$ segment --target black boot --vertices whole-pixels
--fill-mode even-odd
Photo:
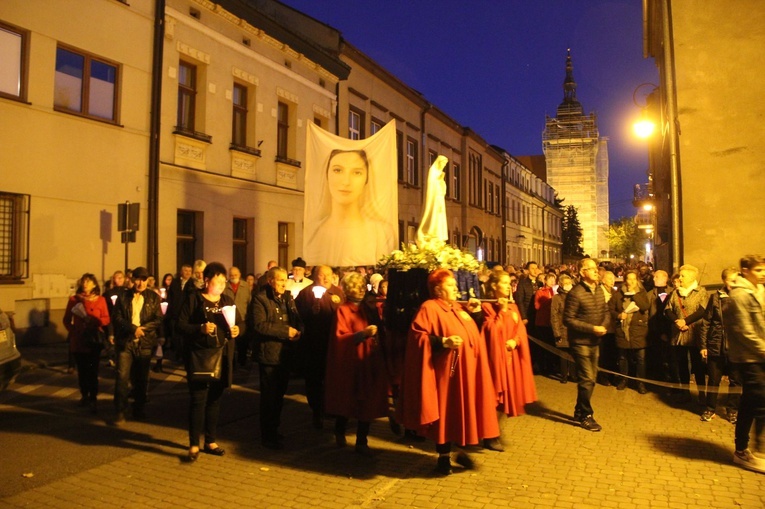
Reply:
[[[436,472],[442,475],[451,475],[452,471],[450,459],[450,454],[444,455],[439,455],[436,468]]]

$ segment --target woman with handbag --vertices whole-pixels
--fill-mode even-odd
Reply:
[[[81,394],[80,406],[89,406],[95,414],[97,408],[98,380],[98,369],[100,354],[104,344],[105,334],[103,329],[111,323],[106,301],[100,294],[100,288],[96,277],[90,273],[86,273],[79,279],[76,294],[69,298],[64,317],[64,325],[68,332],[68,338],[70,350],[76,360],[78,378]]]
[[[225,290],[227,270],[221,263],[211,262],[204,270],[204,287],[200,292],[188,292],[179,314],[177,328],[184,338],[184,354],[190,398],[189,415],[189,430],[190,446],[188,454],[189,461],[196,461],[200,453],[199,442],[201,433],[204,428],[204,453],[222,457],[226,452],[216,443],[216,433],[220,407],[220,399],[224,389],[232,384],[233,362],[235,347],[234,340],[240,333],[240,323],[235,322],[237,313],[229,313],[225,306],[233,306],[233,300],[222,292]]]

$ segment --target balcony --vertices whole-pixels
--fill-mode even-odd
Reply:
[[[637,213],[634,220],[639,229],[644,230],[653,230],[653,210],[649,209],[641,208]]]
[[[633,205],[637,208],[643,208],[646,206],[652,207],[655,203],[652,183],[649,183],[642,184],[635,184],[633,192]]]

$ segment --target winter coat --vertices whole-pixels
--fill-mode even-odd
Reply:
[[[291,294],[285,291],[281,296],[282,302],[277,302],[272,286],[268,286],[259,292],[253,295],[249,305],[247,316],[248,329],[252,331],[255,339],[255,354],[259,363],[265,365],[288,365],[294,361],[294,342],[289,339],[289,326],[302,333],[304,329],[303,323],[298,312]]]
[[[666,287],[659,288],[655,287],[648,294],[650,303],[649,314],[649,334],[652,342],[664,341],[669,342],[671,335],[671,324],[665,315],[664,311],[669,299],[669,294],[672,288]],[[664,298],[660,297],[663,293]]]
[[[650,301],[647,293],[643,289],[632,295],[626,295],[623,290],[615,291],[609,303],[609,309],[612,320],[616,326],[616,344],[617,348],[626,349],[637,349],[646,348],[647,344],[648,328],[648,315],[650,307]],[[639,310],[628,314],[626,319],[620,320],[619,316],[629,304],[633,301]]]
[[[563,322],[563,314],[567,292],[560,286],[557,294],[553,296],[552,300],[550,318],[550,322],[553,330],[553,334],[556,340],[556,346],[559,348],[569,348],[568,335],[568,331]]]
[[[534,322],[532,320],[535,314],[535,310],[533,305],[535,293],[538,288],[536,282],[526,275],[521,277],[518,281],[517,289],[514,295],[514,300],[518,306],[521,317],[524,320],[529,320],[532,326]]]
[[[730,299],[726,291],[722,289],[712,294],[709,300],[701,326],[700,337],[700,350],[706,349],[708,357],[718,357],[726,355],[727,351],[727,341],[725,335],[723,314],[729,303]]]
[[[210,305],[200,291],[185,293],[185,300],[178,315],[177,331],[184,337],[183,346],[187,372],[191,372],[191,351],[196,350],[218,348],[223,345],[223,362],[221,378],[224,387],[230,387],[233,382],[233,361],[235,349],[235,339],[231,335],[229,326],[221,312],[212,314],[208,311]],[[216,309],[235,304],[229,295],[221,294]],[[212,335],[201,332],[201,326],[209,321],[216,324],[216,333]],[[241,321],[237,313],[235,323],[239,327],[241,336]]]
[[[140,314],[140,323],[144,330],[144,335],[139,342],[139,348],[143,351],[152,351],[157,345],[157,338],[162,332],[163,316],[160,305],[160,297],[156,292],[146,289],[142,294],[144,301]],[[132,322],[132,314],[134,297],[136,292],[133,288],[123,293],[117,302],[113,319],[115,343],[119,349],[124,349],[128,342],[134,340],[137,327]]]
[[[700,343],[700,337],[701,325],[708,299],[708,295],[704,287],[698,286],[689,291],[684,298],[681,293],[685,290],[677,289],[668,297],[668,302],[665,308],[665,315],[671,323],[671,328],[672,332],[671,343],[674,346],[688,346],[699,347]],[[682,331],[675,326],[674,322],[679,319],[684,319],[689,328],[687,331]]]
[[[563,322],[568,329],[568,340],[571,345],[582,345],[597,346],[600,342],[600,336],[595,335],[593,328],[597,326],[607,327],[610,319],[604,293],[599,284],[592,288],[582,281],[575,285],[567,295],[564,309]]]
[[[729,294],[730,302],[724,310],[723,319],[725,332],[728,342],[728,358],[733,363],[765,363],[765,312],[760,301],[756,297],[757,289],[751,282],[740,276],[731,287]]]

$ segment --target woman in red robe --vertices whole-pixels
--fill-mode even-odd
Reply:
[[[451,473],[451,443],[462,446],[476,444],[485,438],[499,437],[499,429],[495,410],[496,398],[483,340],[473,316],[468,312],[477,313],[480,320],[480,302],[472,298],[467,308],[456,302],[458,294],[457,283],[451,271],[439,268],[428,276],[428,287],[432,298],[423,303],[413,321],[409,331],[402,384],[402,405],[403,423],[406,428],[416,430],[435,441],[438,456],[437,471],[445,475]],[[456,462],[466,468],[473,468],[473,462],[462,450],[456,457]]]
[[[512,299],[512,292],[509,274],[503,271],[492,273],[487,285],[497,301],[492,303],[484,302],[482,308],[484,314],[483,331],[489,355],[489,363],[496,392],[497,412],[507,416],[516,416],[525,414],[525,405],[538,399],[533,374],[529,343],[525,326],[520,316],[518,308]]]
[[[388,388],[385,363],[378,341],[378,326],[381,322],[374,301],[364,301],[366,282],[364,276],[357,272],[350,272],[344,277],[341,284],[347,301],[337,309],[333,334],[328,346],[325,386],[325,412],[335,416],[335,436],[337,445],[341,447],[346,445],[345,432],[349,418],[358,419],[355,448],[356,452],[367,457],[372,455],[367,439],[371,421],[388,414]]]

